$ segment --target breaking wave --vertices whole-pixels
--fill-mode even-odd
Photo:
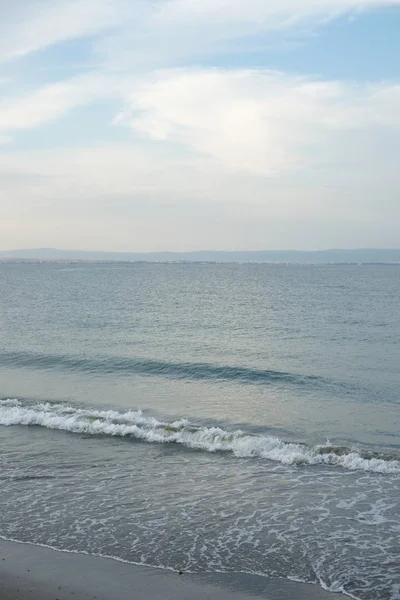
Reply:
[[[26,426],[35,426],[81,434],[112,436],[135,439],[151,443],[176,443],[188,448],[210,452],[229,452],[238,457],[257,457],[288,465],[327,465],[343,467],[348,469],[390,474],[400,473],[400,461],[398,457],[388,456],[372,452],[366,452],[342,446],[336,446],[329,444],[312,446],[284,441],[275,436],[254,434],[240,430],[227,431],[219,427],[209,427],[193,424],[186,419],[182,419],[169,423],[145,415],[140,411],[125,411],[85,409],[53,403],[36,403],[22,402],[16,399],[0,400],[0,425],[7,426],[19,425]]]

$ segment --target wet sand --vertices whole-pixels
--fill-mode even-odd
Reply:
[[[79,554],[59,552],[50,549],[0,540],[0,600],[71,600],[75,599],[108,600],[140,599],[157,600],[243,600],[251,598],[269,600],[331,600],[342,597],[324,591],[318,586],[242,574],[179,574],[175,572],[123,563],[110,559]]]

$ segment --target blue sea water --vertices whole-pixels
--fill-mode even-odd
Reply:
[[[334,265],[322,266],[234,264],[137,264],[0,264],[0,536],[70,550],[106,555],[136,563],[193,571],[245,572],[312,582],[361,600],[400,599],[400,408],[400,267],[385,265]]]

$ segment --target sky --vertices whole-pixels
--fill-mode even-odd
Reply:
[[[40,247],[117,251],[151,251],[297,249],[400,247],[400,0],[169,0],[13,0],[0,0],[0,249]]]

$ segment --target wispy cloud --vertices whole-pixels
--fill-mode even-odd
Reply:
[[[99,73],[91,73],[83,76],[79,76],[66,80],[46,85],[30,93],[17,97],[11,97],[0,101],[0,131],[8,131],[30,129],[64,116],[77,107],[87,105],[98,99],[117,96],[121,91],[117,80]]]
[[[304,34],[304,29],[311,31],[342,15],[358,14],[366,10],[384,7],[400,6],[400,0],[283,0],[279,2],[272,0],[162,0],[158,2],[149,2],[143,10],[133,9],[130,17],[117,31],[107,32],[95,42],[94,47],[97,55],[111,67],[139,69],[153,67],[178,66],[191,60],[198,61],[225,53],[241,53],[267,47],[276,36]]]
[[[191,53],[208,52],[213,47],[216,52],[221,45],[259,33],[266,33],[279,29],[289,29],[304,23],[315,25],[344,14],[379,7],[400,6],[400,0],[282,0],[278,2],[270,0],[154,0],[16,0],[3,11],[0,23],[0,61],[15,59],[65,41],[104,34],[97,47],[103,51],[104,57],[115,58],[115,52],[139,64],[148,59],[166,60],[170,58],[182,58]]]
[[[0,61],[15,59],[65,41],[93,35],[120,25],[124,22],[128,3],[124,0],[18,0],[7,4],[7,8],[1,11],[0,32]]]

